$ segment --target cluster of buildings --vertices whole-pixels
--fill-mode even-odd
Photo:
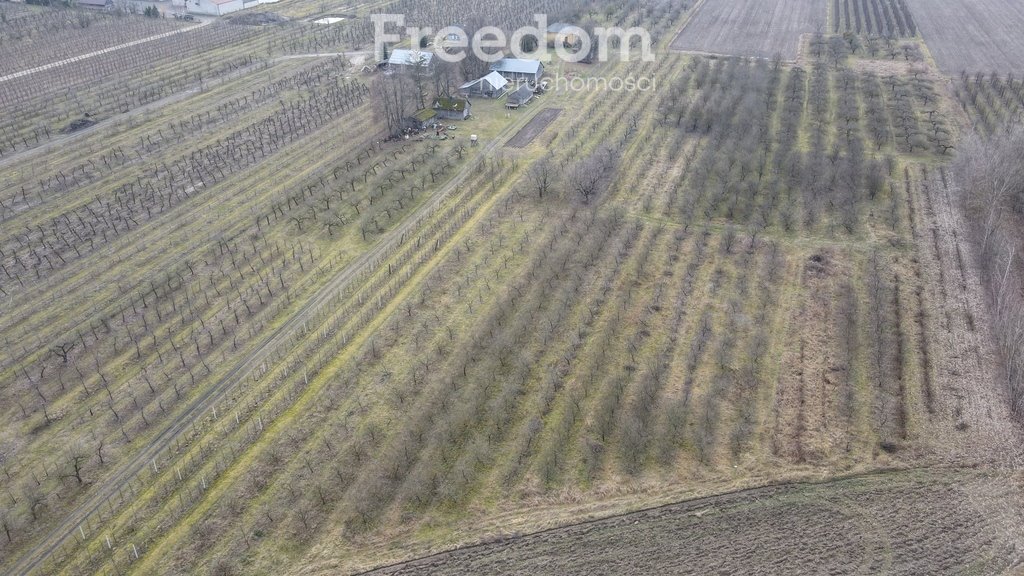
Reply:
[[[528,103],[535,95],[544,72],[544,65],[540,60],[509,58],[503,58],[490,65],[490,71],[484,76],[467,82],[459,86],[457,97],[437,97],[431,107],[419,110],[409,120],[409,128],[424,129],[441,120],[462,120],[470,117],[472,104],[471,98],[499,99],[505,96],[507,109],[515,109]],[[427,51],[396,49],[389,54],[386,64],[387,68],[407,67],[416,68],[418,73],[430,74],[434,65],[434,53]]]

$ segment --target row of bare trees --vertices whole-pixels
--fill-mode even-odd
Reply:
[[[883,37],[912,37],[917,35],[917,27],[906,0],[833,0],[833,33],[845,32]]]
[[[179,22],[169,19],[147,18],[140,16],[116,16],[111,13],[92,10],[40,10],[32,14],[12,19],[0,27],[0,45],[6,56],[0,63],[0,76],[47,64],[177,29],[183,25]]]
[[[357,107],[367,94],[363,84],[339,80],[315,89],[309,98],[282,106],[272,115],[236,131],[215,143],[195,150],[169,164],[164,164],[145,180],[140,177],[116,188],[106,197],[98,196],[92,201],[60,214],[6,238],[0,250],[0,266],[4,276],[0,280],[0,291],[6,296],[22,288],[29,282],[43,279],[72,261],[93,252],[166,212],[201,195],[202,191],[273,154],[286,145],[334,120],[336,116]]]
[[[1002,131],[1018,130],[1024,123],[1024,81],[1018,79],[1011,73],[1004,77],[994,72],[990,74],[976,73],[972,76],[965,72],[960,75],[960,82],[954,85],[954,93],[960,102],[962,109],[970,115],[977,129],[990,136]]]
[[[77,162],[69,167],[65,164],[54,171],[34,178],[36,182],[23,180],[0,191],[0,223],[29,208],[64,198],[69,194],[116,173],[124,173],[127,167],[141,168],[166,149],[192,139],[198,138],[213,129],[227,125],[237,118],[249,114],[257,107],[294,99],[293,94],[312,93],[329,83],[338,81],[344,71],[344,59],[334,58],[301,69],[233,98],[221,101],[209,110],[195,112],[169,120],[166,125],[141,136],[134,143],[98,149],[93,155],[88,147],[76,148]]]
[[[185,31],[134,46],[130,49],[116,50],[81,60],[66,62],[59,66],[0,83],[0,99],[7,103],[9,113],[0,118],[0,156],[16,150],[34,147],[56,136],[63,127],[54,125],[83,117],[102,119],[134,108],[214,79],[257,61],[260,31],[247,27],[215,24]]]

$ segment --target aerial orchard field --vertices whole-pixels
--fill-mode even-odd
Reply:
[[[0,45],[5,49],[5,57],[0,66],[0,77],[40,65],[44,65],[80,56],[159,34],[175,31],[184,27],[184,23],[173,20],[145,18],[122,18],[103,12],[78,11],[72,14],[66,11],[21,11],[12,4],[5,4],[0,17],[5,18],[5,25],[0,36]]]
[[[1004,131],[1011,132],[1024,122],[1024,83],[1011,73],[1003,76],[997,73],[986,74],[979,72],[972,75],[964,73],[958,78],[954,92],[961,107],[971,118],[977,128],[987,135],[994,135]]]
[[[497,3],[306,3],[285,0],[203,23],[0,3],[0,46],[17,57],[3,64],[0,96],[12,112],[0,120],[0,459],[0,570],[36,574],[250,574],[499,570],[562,573],[592,565],[571,554],[657,569],[685,552],[711,569],[733,570],[758,549],[763,571],[781,570],[825,553],[837,573],[857,566],[911,573],[1005,570],[1021,554],[1011,531],[1023,508],[1013,491],[1022,400],[1014,221],[1016,195],[994,193],[986,204],[967,194],[987,181],[973,167],[1020,124],[1021,81],[1010,75],[966,72],[949,82],[934,65],[922,9],[913,0],[804,2],[795,10],[734,0],[624,4],[545,0]],[[480,63],[453,68],[456,78],[414,77],[373,66],[371,13],[387,10],[422,25],[532,25],[532,14],[593,26],[642,26],[652,33],[656,58],[548,64],[548,78],[655,78],[653,90],[549,90],[514,111],[501,99],[472,99],[472,116],[417,131],[393,130]],[[831,547],[830,542],[852,532],[872,546]],[[66,62],[67,58],[142,39],[140,44]],[[485,546],[427,557],[434,553],[493,539]],[[49,30],[61,46],[39,49]]]

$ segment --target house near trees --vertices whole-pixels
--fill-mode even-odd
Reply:
[[[528,82],[537,83],[543,75],[544,69],[543,65],[539,60],[507,58],[502,58],[491,65],[490,69],[499,73],[509,81],[518,82]]]
[[[418,130],[423,130],[428,128],[434,124],[438,119],[437,113],[433,109],[425,108],[415,112],[403,121],[403,127],[407,129]]]
[[[493,71],[488,74],[478,79],[464,84],[459,87],[459,92],[469,97],[498,98],[505,94],[508,81],[499,72]]]
[[[465,120],[470,115],[472,103],[466,98],[442,97],[435,98],[432,108],[438,118],[444,119]]]

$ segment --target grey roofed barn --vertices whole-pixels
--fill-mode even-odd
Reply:
[[[534,90],[528,85],[524,84],[507,96],[506,106],[510,108],[517,108],[520,106],[525,104],[534,97]]]
[[[491,70],[498,72],[507,79],[515,81],[518,80],[527,80],[533,82],[537,82],[543,74],[543,65],[539,60],[506,58],[502,58],[491,65]]]

